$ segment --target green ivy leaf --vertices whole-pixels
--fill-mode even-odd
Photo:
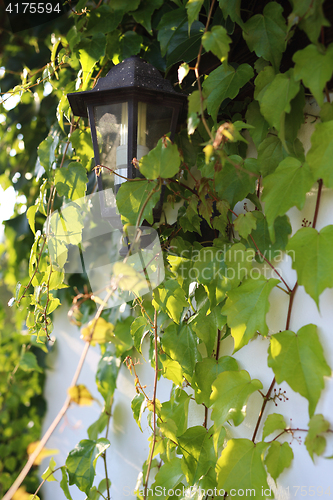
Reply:
[[[289,26],[292,26],[294,22],[298,22],[299,27],[306,32],[312,43],[317,43],[322,26],[330,26],[329,21],[324,16],[322,6],[324,0],[292,0],[293,10],[288,18],[289,22]]]
[[[309,164],[315,178],[317,179],[322,178],[326,187],[333,188],[332,158],[333,152],[333,121],[329,121],[317,124],[314,132],[311,137],[311,148],[307,154],[306,159]]]
[[[131,323],[130,332],[132,336],[136,350],[141,353],[141,344],[144,337],[144,335],[148,330],[149,332],[149,327],[147,319],[143,316],[138,316],[140,317],[135,318],[133,322]]]
[[[188,409],[191,396],[181,389],[177,389],[173,388],[171,392],[170,399],[162,404],[160,411],[160,415],[161,421],[158,421],[159,427],[164,435],[175,442],[177,442],[177,437],[183,434],[186,430],[188,426]]]
[[[131,406],[133,414],[134,419],[138,425],[142,433],[141,421],[141,417],[144,410],[146,406],[146,403],[144,395],[140,393],[135,395],[131,402]]]
[[[55,180],[54,180],[58,194],[61,196],[65,196],[70,199],[73,200],[84,197],[86,189],[86,184],[88,183],[88,179],[85,168],[81,164],[77,162],[71,162],[67,167],[63,167],[57,170],[55,176]]]
[[[285,73],[278,73],[270,84],[268,84],[264,92],[261,92],[258,97],[261,112],[268,123],[279,131],[284,126],[285,114],[291,112],[291,101],[296,96],[299,91],[300,86],[300,82],[295,82],[292,68]]]
[[[315,229],[310,227],[306,227],[299,229],[293,237],[288,241],[287,250],[293,261],[292,266],[297,272],[298,283],[304,286],[305,290],[315,301],[319,309],[319,297],[325,289],[333,287],[333,267],[330,265],[331,261],[331,250],[333,243],[333,225],[328,225],[319,232]]]
[[[98,438],[99,434],[101,434],[108,424],[109,422],[109,415],[104,411],[103,410],[98,419],[94,422],[88,427],[87,432],[89,439],[94,440]]]
[[[35,225],[35,216],[38,209],[38,206],[36,205],[32,205],[34,206],[31,206],[27,209],[26,216],[28,220],[29,225],[34,235],[36,234]]]
[[[192,386],[195,391],[195,397],[197,404],[204,404],[208,407],[213,403],[210,399],[212,389],[212,385],[220,373],[227,371],[238,371],[238,366],[237,361],[233,358],[229,356],[222,356],[217,361],[211,358],[205,358],[196,364],[195,369],[195,375],[192,380]]]
[[[131,325],[135,318],[131,317],[123,318],[122,317],[121,321],[117,321],[114,332],[114,342],[116,345],[116,356],[119,357],[123,355],[124,353],[132,348],[134,344],[133,339],[130,332],[131,328]]]
[[[141,24],[145,27],[148,32],[151,32],[152,28],[151,26],[152,16],[155,10],[160,8],[163,4],[163,0],[142,0],[140,4],[139,8],[137,9],[131,14],[134,18],[137,23]]]
[[[183,371],[191,377],[193,373],[196,363],[201,360],[201,356],[197,348],[197,338],[190,327],[190,325],[185,324],[179,328],[173,323],[166,328],[162,337],[162,343],[164,351],[174,360],[175,360],[180,364],[183,369]]]
[[[243,36],[250,50],[255,52],[258,57],[262,57],[271,62],[275,70],[278,71],[281,59],[286,46],[286,38],[287,28],[283,14],[283,7],[275,2],[270,2],[264,7],[263,14],[257,14],[251,17],[245,24],[243,28]]]
[[[214,468],[216,463],[216,459],[213,445],[212,434],[212,430],[208,431],[202,426],[194,426],[187,429],[185,433],[178,437],[178,453],[183,455],[182,464],[182,469],[184,472],[189,485],[195,484],[201,477],[206,475],[210,467]]]
[[[225,252],[224,260],[227,266],[228,289],[235,288],[251,273],[252,269],[252,262],[254,259],[255,253],[253,249],[246,249],[242,243],[236,243]]]
[[[107,5],[100,5],[99,7],[91,10],[87,12],[87,18],[88,22],[85,35],[90,36],[98,33],[102,33],[106,34],[115,30],[122,20],[123,14],[121,11],[115,11],[111,6]]]
[[[242,238],[247,239],[249,235],[252,231],[254,229],[256,229],[257,221],[252,212],[246,212],[245,214],[241,214],[235,219],[234,223],[234,227],[236,231],[238,231],[239,234]]]
[[[278,384],[285,380],[292,389],[300,394],[308,400],[309,404],[309,416],[313,416],[321,391],[324,387],[324,376],[330,376],[331,370],[327,364],[324,355],[323,350],[318,337],[316,325],[310,324],[301,328],[296,334],[289,330],[275,334],[271,337],[271,341],[268,353],[268,366],[273,369]]]
[[[186,12],[184,8],[179,8],[166,13],[162,17],[157,27],[158,33],[157,38],[160,44],[160,48],[162,57],[164,57],[175,33],[178,29],[186,23],[187,17]]]
[[[306,162],[302,164],[297,158],[288,157],[283,160],[272,174],[264,178],[263,183],[263,188],[262,201],[265,202],[265,212],[271,239],[274,243],[275,239],[274,223],[277,217],[285,214],[291,207],[295,206],[301,211],[303,207],[306,199],[306,194],[310,191],[314,181],[312,173],[309,166]]]
[[[62,478],[60,482],[60,486],[62,489],[66,498],[69,500],[72,500],[72,498],[69,491],[68,485],[67,468],[64,466],[61,467]]]
[[[128,12],[135,11],[138,7],[140,3],[140,0],[112,0],[112,7],[115,11]]]
[[[142,36],[133,31],[126,31],[120,38],[120,45],[122,53],[122,58],[125,59],[134,55],[136,55],[140,52],[143,42]]]
[[[228,420],[232,419],[235,426],[241,425],[246,415],[246,404],[249,397],[252,393],[263,388],[262,383],[257,379],[252,379],[246,370],[240,371],[225,371],[219,374],[212,384],[212,393],[210,399],[213,410],[211,418],[214,422],[214,426],[218,428]]]
[[[47,481],[48,482],[56,481],[56,479],[53,474],[56,468],[56,463],[53,457],[51,457],[49,464],[49,465],[42,475],[41,477],[42,479]]]
[[[265,439],[265,438],[276,430],[283,430],[287,427],[285,421],[284,417],[280,414],[273,413],[273,414],[268,415],[264,425],[262,438]]]
[[[278,136],[274,135],[268,137],[262,141],[258,148],[258,160],[260,171],[264,177],[273,173],[281,161],[288,156],[288,154],[283,147],[282,143]]]
[[[333,103],[326,102],[321,106],[320,113],[320,118],[322,122],[325,122],[333,120]]]
[[[206,51],[210,51],[219,58],[221,62],[227,59],[229,51],[229,46],[232,41],[228,35],[226,29],[222,26],[212,26],[211,31],[207,31],[202,38],[202,43]]]
[[[78,245],[82,239],[82,230],[84,226],[79,206],[73,203],[70,203],[62,209],[53,213],[50,219],[51,239],[53,240],[57,240],[66,244]]]
[[[88,495],[90,489],[93,483],[95,475],[95,469],[97,458],[104,453],[106,449],[110,446],[110,442],[104,438],[100,438],[96,440],[82,439],[69,454],[66,460],[66,465],[68,472],[70,485],[76,484],[79,489]]]
[[[305,119],[304,109],[306,104],[305,96],[305,92],[303,86],[301,86],[299,91],[295,97],[291,101],[291,112],[285,115],[285,120],[284,129],[282,129],[279,135],[284,145],[287,146],[289,152],[291,156],[298,157],[298,146],[300,141],[297,138],[298,133],[301,126],[304,123]],[[301,150],[303,156],[303,144]],[[302,162],[303,158],[299,157]]]
[[[208,357],[212,354],[214,347],[216,343],[217,331],[218,329],[222,329],[226,322],[226,317],[222,315],[220,307],[214,307],[208,315],[205,314],[205,311],[199,312],[199,314],[191,317],[188,323],[193,329],[197,335],[205,344]]]
[[[266,218],[262,212],[254,211],[253,214],[257,221],[257,225],[256,229],[252,230],[251,236],[252,236],[261,253],[270,261],[276,258],[281,258],[282,252],[285,249],[288,242],[288,237],[291,232],[291,226],[288,218],[285,214],[283,217],[277,217],[274,223],[274,231],[276,236],[276,240],[273,244],[269,235],[268,224]],[[250,238],[247,244],[256,251],[258,250]],[[256,259],[263,263],[263,258],[258,255]]]
[[[303,49],[296,52],[293,57],[295,64],[294,75],[296,80],[302,79],[304,86],[309,88],[314,96],[319,106],[323,106],[324,99],[323,92],[326,82],[330,80],[333,72],[333,44],[330,44],[324,53],[318,49],[317,45],[309,44]]]
[[[156,183],[148,180],[136,180],[128,182],[122,183],[117,194],[117,207],[124,223],[129,223],[135,227],[140,210],[147,199],[150,195],[150,198],[143,212],[141,220],[146,219],[151,224],[153,224],[153,209],[158,201],[160,196],[159,190],[151,195],[151,193],[156,187]]]
[[[76,155],[75,157],[79,159],[81,164],[86,168],[87,168],[91,160],[94,156],[94,154],[91,137],[90,130],[86,130],[76,129],[72,134],[70,138],[72,145],[75,149]]]
[[[19,368],[26,372],[35,371],[42,373],[43,371],[39,365],[38,366],[36,355],[31,352],[24,352],[21,357],[19,361]]]
[[[188,26],[189,32],[193,22],[197,20],[201,9],[204,2],[204,0],[189,0],[186,4],[186,8],[188,19]]]
[[[45,169],[47,171],[51,170],[55,161],[55,151],[57,147],[59,141],[59,137],[56,133],[54,136],[50,135],[43,141],[39,144],[38,149],[38,155],[40,163]]]
[[[253,193],[255,190],[258,174],[255,166],[251,158],[244,160],[236,154],[229,157],[233,164],[227,160],[222,170],[215,175],[215,188],[219,198],[225,200],[229,203],[231,208],[233,208],[237,202],[243,200],[248,193]]]
[[[282,444],[274,440],[270,445],[264,462],[269,473],[275,481],[285,468],[289,467],[293,459],[294,455],[290,445],[286,442]]]
[[[203,83],[204,92],[207,97],[207,109],[212,118],[216,121],[219,108],[223,101],[228,98],[232,99],[237,96],[241,87],[242,87],[253,77],[254,73],[252,67],[247,64],[241,64],[236,70],[230,66],[229,66],[225,63],[220,66],[216,69],[212,71]]]
[[[167,51],[167,57],[166,61],[167,69],[169,69],[175,64],[179,62],[190,62],[197,57],[205,27],[200,21],[194,21],[189,32],[188,23],[179,26],[175,31],[173,35]]]
[[[175,323],[179,324],[181,313],[182,315],[183,308],[189,306],[188,302],[185,297],[185,293],[176,280],[167,280],[158,287],[153,291],[153,306],[157,309],[161,308],[165,312],[172,318]]]
[[[268,445],[262,442],[255,444],[251,441],[247,439],[230,439],[223,450],[216,467],[218,482],[218,488],[229,492],[231,489],[235,489],[235,499],[240,500],[244,497],[238,494],[239,491],[251,490],[251,498],[258,500],[263,498],[262,491],[269,492],[264,494],[267,498],[272,498],[272,494],[267,482],[267,474],[264,467],[262,457],[264,452]]]
[[[219,0],[219,5],[223,13],[224,19],[228,19],[227,18],[229,15],[230,19],[238,24],[243,28],[244,28],[244,24],[241,18],[240,13],[241,0]]]
[[[181,386],[183,382],[183,371],[181,366],[177,361],[168,358],[164,359],[161,359],[161,360],[163,367],[163,377],[167,378],[167,379],[172,381],[176,386]]]
[[[146,156],[142,157],[139,163],[140,167],[140,172],[148,179],[154,180],[160,177],[165,178],[170,178],[177,174],[179,170],[181,160],[178,150],[177,145],[171,143],[171,141],[167,138],[159,140],[156,147],[147,154]]]
[[[96,378],[96,382],[97,388],[100,393],[105,400],[111,399],[113,395],[116,388],[117,378],[120,367],[120,359],[115,357],[110,354],[109,350],[107,350],[100,359],[97,367]]]
[[[267,134],[269,127],[268,123],[262,115],[260,111],[259,103],[254,100],[249,105],[246,112],[246,120],[248,124],[252,125],[253,128],[249,129],[249,133],[257,149],[258,149],[264,140]],[[271,138],[275,136],[270,136]]]
[[[161,491],[167,491],[170,489],[174,489],[185,477],[181,465],[182,462],[180,458],[174,457],[169,461],[165,463],[160,467],[158,472],[155,477],[155,480],[151,488],[154,492],[151,498],[153,500],[157,500],[161,497],[159,494],[155,494]]]
[[[266,322],[266,315],[269,309],[269,303],[268,298],[271,291],[280,280],[274,279],[267,279],[259,274],[257,279],[248,278],[236,289],[231,290],[227,293],[228,297],[222,312],[227,315],[227,323],[231,329],[231,334],[235,340],[234,351],[238,350],[245,345],[259,332],[261,335],[266,336],[268,332],[268,328]]]
[[[99,60],[99,59],[105,55],[106,42],[106,38],[103,33],[97,32],[99,33],[94,34],[91,39],[86,38],[79,43],[78,47],[79,58],[82,70],[83,76],[83,81],[81,91],[87,90],[90,82],[90,77],[95,65]]]
[[[313,415],[308,424],[309,430],[305,439],[305,445],[310,456],[314,462],[314,454],[319,456],[323,454],[325,450],[326,446],[326,440],[323,436],[319,435],[328,431],[330,425],[328,421],[324,418],[322,414]]]

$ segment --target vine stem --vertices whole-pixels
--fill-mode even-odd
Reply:
[[[161,180],[160,183],[154,187],[152,191],[150,192],[142,206],[138,215],[136,225],[137,229],[139,227],[141,218],[146,207],[153,194],[159,190],[161,186]]]
[[[11,500],[13,496],[20,486],[34,464],[35,461],[38,456],[55,430],[70,406],[71,399],[68,395],[62,407],[49,427],[34,451],[30,456],[26,464],[17,478],[2,499],[3,500]],[[71,383],[70,388],[76,385],[84,363],[86,358],[98,319],[101,315],[105,304],[106,304],[116,288],[115,284],[110,290],[104,301],[100,306],[95,316],[89,340],[86,343],[81,354],[81,356]]]
[[[156,441],[156,398],[158,375],[158,352],[157,329],[157,309],[154,312],[154,339],[155,361],[155,372],[154,379],[153,398],[152,402],[153,406],[153,440],[151,450],[149,457],[148,466],[145,480],[144,499],[145,500],[147,497],[148,483],[151,467]]]
[[[274,386],[276,381],[274,377],[270,386],[264,398],[253,435],[252,440],[254,443],[259,428],[266,405],[269,400]],[[290,292],[289,298],[289,302],[287,316],[285,329],[288,330],[290,326],[291,314],[295,295],[298,288],[298,282],[297,280],[293,288]],[[318,216],[322,190],[323,183],[322,179],[318,179],[318,190],[317,194],[316,203],[312,227],[315,228],[316,226]]]
[[[289,294],[293,293],[292,292],[292,290],[288,285],[281,275],[277,270],[262,253],[260,250],[251,234],[250,233],[250,237],[257,250],[258,253],[273,270],[280,279],[283,282],[287,289]],[[229,211],[233,213],[236,217],[238,217],[238,213],[237,215],[233,210],[229,209]]]
[[[257,250],[257,251],[260,255],[270,267],[271,267],[278,277],[279,277],[286,287],[289,293],[293,292],[292,291],[286,282],[281,275],[277,270],[262,253],[259,249],[256,243],[251,234],[250,233],[250,237],[254,244]]]

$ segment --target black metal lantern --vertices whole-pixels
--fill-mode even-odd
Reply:
[[[108,168],[97,177],[98,188],[101,193],[101,215],[111,221],[115,216],[115,203],[114,194],[126,179],[132,179],[139,176],[139,172],[132,163],[133,157],[138,160],[156,146],[159,139],[168,132],[172,141],[175,133],[178,117],[181,109],[186,100],[186,96],[178,93],[174,90],[171,83],[163,78],[157,69],[137,56],[132,56],[112,68],[104,78],[100,78],[93,90],[71,93],[67,96],[74,115],[85,117],[89,117],[96,165],[102,165]]]

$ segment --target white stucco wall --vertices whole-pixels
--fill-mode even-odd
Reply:
[[[111,495],[113,499],[132,498],[124,495],[123,487],[134,488],[142,464],[148,455],[147,439],[150,434],[143,418],[143,434],[132,418],[130,402],[135,393],[133,379],[126,367],[122,366],[119,374],[109,435],[111,446],[107,452],[109,474],[112,482]],[[333,496],[332,461],[318,456],[312,461],[304,445],[305,432],[295,432],[295,439],[287,436],[294,453],[294,459],[291,467],[283,472],[279,478],[277,491],[272,480],[270,484],[276,492],[275,499],[284,500],[312,496],[316,498],[321,497],[319,487]],[[46,429],[65,400],[67,388],[71,380],[83,346],[77,327],[70,325],[64,309],[56,315],[54,334],[57,339],[57,354],[51,359],[53,366],[48,372],[45,394],[48,402],[48,411],[44,425]],[[300,286],[296,294],[289,328],[294,331],[309,323],[318,324],[318,333],[328,364],[333,367],[333,337],[332,333],[333,315],[333,289],[328,289],[320,296],[320,312],[313,301]],[[60,449],[60,453],[54,457],[58,465],[63,465],[68,452],[82,439],[87,438],[85,429],[99,417],[100,409],[96,402],[90,407],[71,407],[62,423],[50,439],[47,447]],[[260,337],[254,340],[235,354],[240,367],[247,370],[252,378],[261,379],[266,393],[274,373],[267,366],[267,352],[269,341]],[[308,428],[308,402],[283,383],[280,387],[285,391],[289,401],[268,404],[265,413],[282,413],[293,428]],[[284,329],[288,305],[288,296],[275,287],[270,296],[270,310],[267,317],[270,335]],[[232,429],[233,436],[251,438],[262,399],[258,392],[249,398],[247,416],[243,424]],[[102,400],[95,387],[94,375],[99,356],[99,347],[90,349],[79,383],[85,384],[98,400]],[[301,212],[295,208],[289,210],[289,215],[294,234],[300,227],[304,217],[312,222],[316,198],[316,185],[308,195],[305,206]],[[333,378],[325,378],[325,386],[315,412],[322,413],[333,428]],[[317,226],[318,230],[329,224],[333,224],[333,191],[323,188]],[[291,268],[291,259],[287,257],[277,265],[291,288],[296,281],[296,273]],[[45,485],[43,491],[45,500],[61,500],[65,498],[59,484],[53,482]],[[143,362],[138,369],[141,383],[147,384],[147,391],[152,396],[153,370]],[[158,397],[162,402],[168,399],[171,384],[161,380],[158,385]],[[302,127],[301,136],[307,149],[314,125],[308,124]],[[221,355],[231,354],[233,350],[233,341],[230,337],[222,343]],[[70,490],[74,500],[84,500],[86,495],[73,486]],[[333,455],[333,433],[327,440],[326,456]],[[190,425],[202,424],[203,415],[200,407]],[[103,478],[102,461],[99,462],[97,482]],[[310,102],[308,112],[318,114],[315,104]],[[41,469],[46,469],[48,462],[46,458]],[[243,210],[243,204],[238,204],[239,211]],[[328,494],[322,494],[323,498],[331,498]]]

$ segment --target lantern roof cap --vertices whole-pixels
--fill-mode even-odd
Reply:
[[[79,116],[87,116],[87,110],[86,103],[95,101],[108,95],[112,95],[117,91],[127,91],[135,90],[152,93],[162,93],[182,99],[186,99],[186,96],[175,91],[170,81],[163,78],[158,70],[149,63],[137,56],[131,56],[123,61],[123,62],[112,67],[105,77],[100,78],[95,87],[91,90],[67,94],[68,99],[74,115]]]

